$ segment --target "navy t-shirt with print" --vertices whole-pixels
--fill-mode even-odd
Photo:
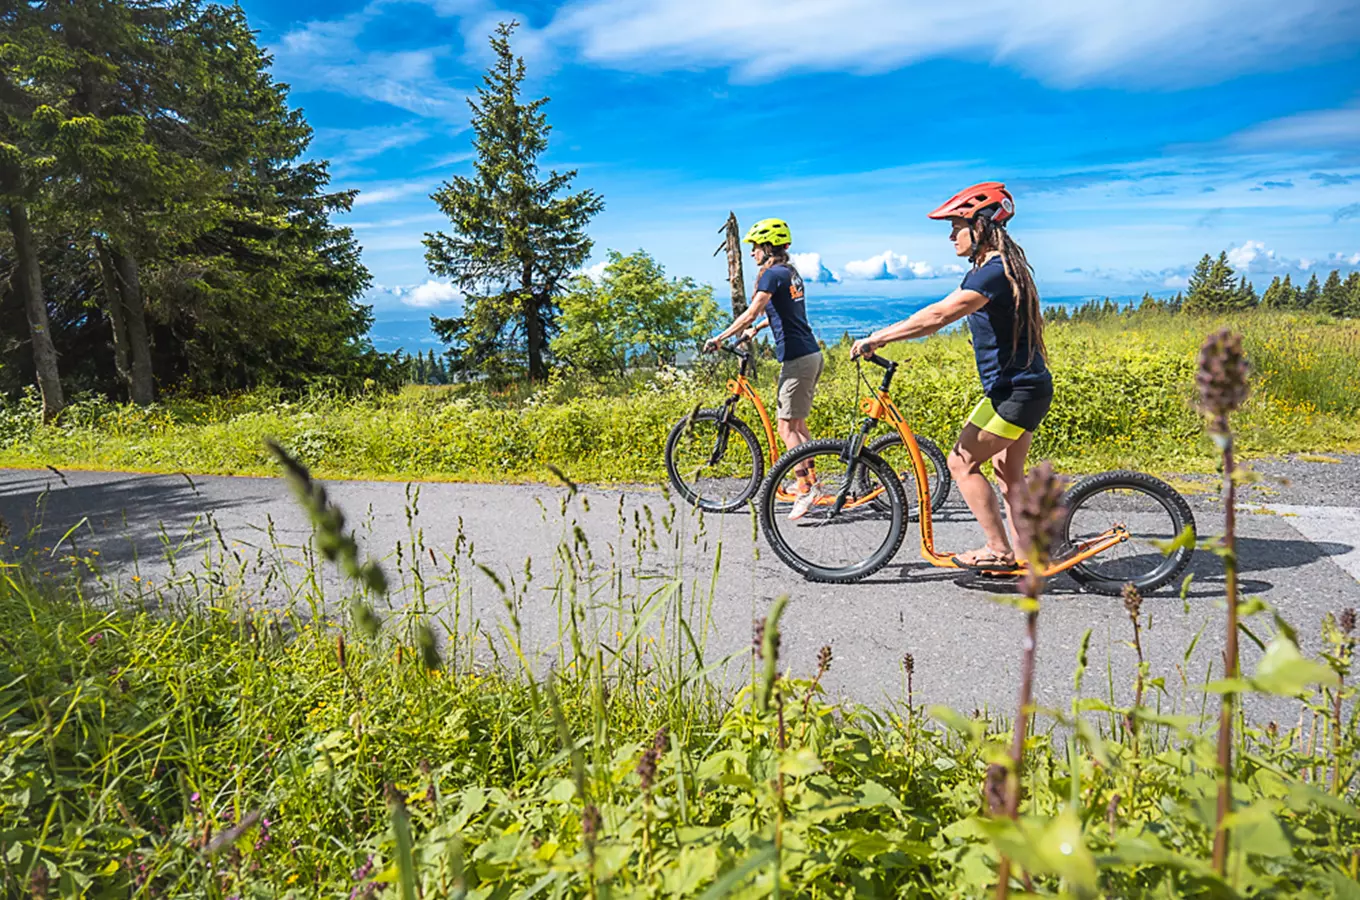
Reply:
[[[987,298],[987,304],[967,317],[978,371],[985,392],[1016,386],[1037,386],[1052,382],[1041,351],[1036,347],[1031,358],[1030,347],[1022,331],[1018,344],[1014,343],[1014,334],[1017,327],[1017,313],[1012,290],[1001,256],[994,256],[966,274],[961,285],[962,289],[975,291]]]
[[[770,293],[771,300],[767,307],[771,329],[775,338],[777,359],[782,363],[817,352],[820,348],[809,324],[806,313],[803,280],[795,268],[778,263],[766,269],[759,277],[756,291]]]

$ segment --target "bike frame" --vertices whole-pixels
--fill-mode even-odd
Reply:
[[[779,458],[779,445],[774,428],[766,407],[758,393],[746,376],[752,351],[739,351],[724,345],[725,350],[737,356],[740,360],[739,371],[736,378],[727,380],[726,388],[730,396],[723,403],[724,416],[721,423],[726,426],[726,416],[742,398],[748,399],[755,407],[759,415],[766,436],[770,465],[773,466]],[[777,490],[777,497],[782,501],[789,501],[794,498],[779,486]]]
[[[923,458],[913,432],[905,418],[887,392],[899,364],[876,356],[869,356],[868,361],[885,369],[883,380],[875,396],[862,398],[859,405],[866,417],[851,443],[850,470],[840,496],[836,497],[837,511],[843,508],[855,508],[871,501],[882,493],[881,488],[851,502],[844,496],[853,482],[864,439],[878,422],[884,422],[896,429],[908,451],[915,477],[918,497],[921,540],[921,556],[934,567],[961,569],[953,560],[951,553],[937,551],[934,544],[933,517],[930,500],[928,476]],[[1075,552],[1052,564],[1042,573],[1045,578],[1069,569],[1130,538],[1124,525],[1116,524],[1109,530],[1075,548]],[[1019,575],[1028,570],[1022,562],[1012,569],[995,571],[1000,574]]]

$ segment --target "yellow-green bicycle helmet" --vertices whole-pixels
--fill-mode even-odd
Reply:
[[[775,218],[765,218],[753,224],[742,241],[755,244],[768,244],[776,246],[785,246],[791,244],[791,234],[788,224],[783,220]]]

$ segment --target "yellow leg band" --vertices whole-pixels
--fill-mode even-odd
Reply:
[[[989,398],[985,397],[974,408],[967,421],[980,429],[1009,440],[1014,440],[1019,438],[1025,433],[1025,429],[1005,420],[998,415]]]

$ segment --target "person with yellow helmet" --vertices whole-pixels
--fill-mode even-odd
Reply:
[[[807,422],[824,364],[822,352],[806,315],[804,282],[788,255],[792,235],[787,223],[778,218],[767,218],[754,223],[743,240],[752,245],[751,256],[760,270],[751,305],[727,329],[707,342],[705,349],[711,351],[733,335],[740,334],[749,339],[768,324],[774,334],[777,358],[781,364],[778,388],[777,418],[779,435],[786,448],[791,450],[810,439]],[[789,516],[792,520],[802,519],[823,492],[811,467],[796,473],[798,481],[792,492],[797,496]],[[765,321],[755,324],[762,314],[768,314]]]

